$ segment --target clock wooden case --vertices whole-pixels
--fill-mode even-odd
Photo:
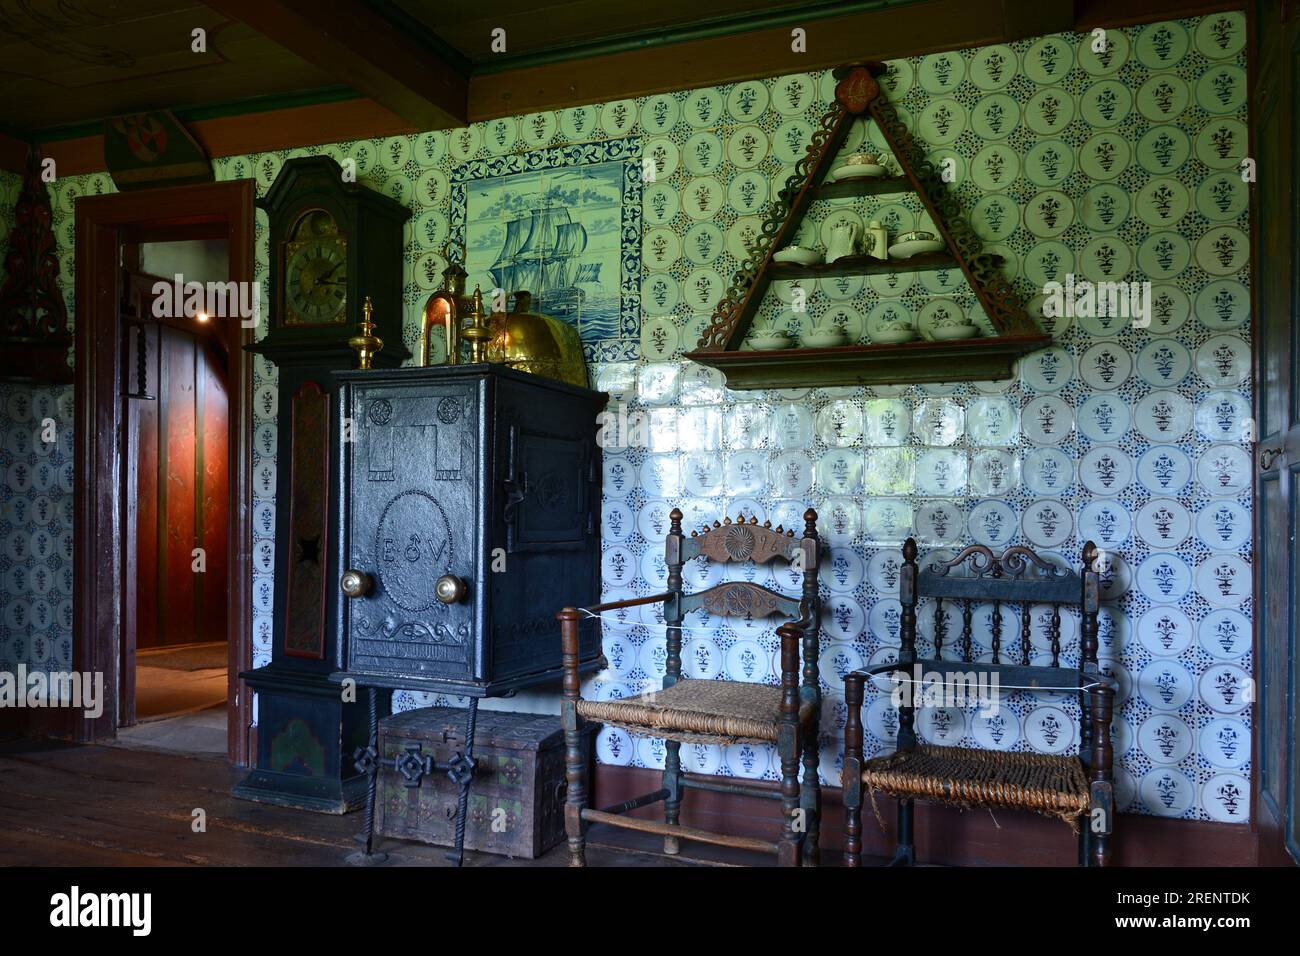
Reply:
[[[376,367],[395,367],[409,356],[401,337],[404,227],[411,211],[365,186],[344,181],[343,168],[329,156],[290,159],[259,205],[268,213],[270,232],[270,309],[268,334],[249,348],[275,365],[278,373],[275,575],[271,664],[242,674],[257,697],[258,722],[255,767],[234,791],[240,797],[328,812],[343,812],[364,802],[364,781],[357,776],[349,754],[367,739],[368,716],[364,705],[344,703],[339,687],[327,678],[339,665],[338,635],[332,623],[338,611],[340,571],[330,537],[340,481],[330,451],[339,427],[335,412],[333,372],[354,368],[357,356],[348,344],[362,318],[364,299],[372,298],[376,331],[386,345],[373,359]]]
[[[263,351],[284,346],[324,344],[343,348],[361,320],[364,298],[372,298],[376,331],[386,344],[375,360],[376,367],[395,367],[411,356],[402,340],[403,308],[402,297],[403,227],[411,214],[409,208],[359,183],[346,181],[344,169],[330,156],[316,156],[289,160],[259,206],[267,212],[270,223],[270,330],[257,349]]]

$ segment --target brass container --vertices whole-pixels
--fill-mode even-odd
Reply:
[[[431,365],[432,339],[435,335],[445,336],[447,354],[443,364],[460,364],[461,325],[471,306],[465,294],[466,271],[455,261],[451,259],[448,251],[449,265],[443,272],[443,287],[429,296],[423,310],[423,325],[421,337],[421,366]]]
[[[514,293],[514,306],[509,313],[493,313],[490,319],[491,338],[488,344],[487,360],[526,372],[562,381],[581,387],[588,387],[588,376],[579,335],[574,327],[553,317],[531,311],[531,293],[522,291]]]
[[[490,324],[490,316],[485,308],[480,287],[476,285],[471,301],[471,306],[466,320],[461,328],[461,337],[469,342],[471,362],[476,364],[488,361],[488,348],[492,335]]]

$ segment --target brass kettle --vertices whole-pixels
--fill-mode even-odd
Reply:
[[[531,311],[532,297],[529,291],[515,291],[512,311],[493,313],[490,318],[491,337],[488,341],[486,359],[522,371],[555,379],[582,387],[588,386],[587,371],[580,338],[575,327],[550,316]]]

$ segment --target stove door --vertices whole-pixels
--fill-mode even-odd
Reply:
[[[348,544],[347,567],[367,575],[364,594],[346,602],[347,670],[358,676],[435,680],[472,680],[480,675],[475,630],[481,598],[475,591],[480,500],[478,413],[480,398],[475,380],[445,382],[351,384],[352,448],[341,502]]]

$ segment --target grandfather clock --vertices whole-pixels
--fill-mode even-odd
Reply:
[[[340,436],[331,372],[354,368],[357,356],[348,343],[362,321],[365,299],[373,302],[374,331],[385,343],[372,362],[375,368],[393,368],[409,357],[402,340],[403,227],[411,210],[356,182],[345,182],[342,168],[331,157],[319,156],[289,160],[259,206],[267,211],[270,228],[270,326],[266,337],[248,348],[275,363],[279,373],[278,402],[274,621],[272,663],[241,674],[257,697],[257,743],[254,769],[233,790],[237,797],[338,814],[364,804],[365,780],[357,775],[350,754],[367,740],[366,703],[345,702],[338,685],[327,678],[342,665],[336,622],[340,598],[337,550],[330,543],[340,485],[331,450]]]

